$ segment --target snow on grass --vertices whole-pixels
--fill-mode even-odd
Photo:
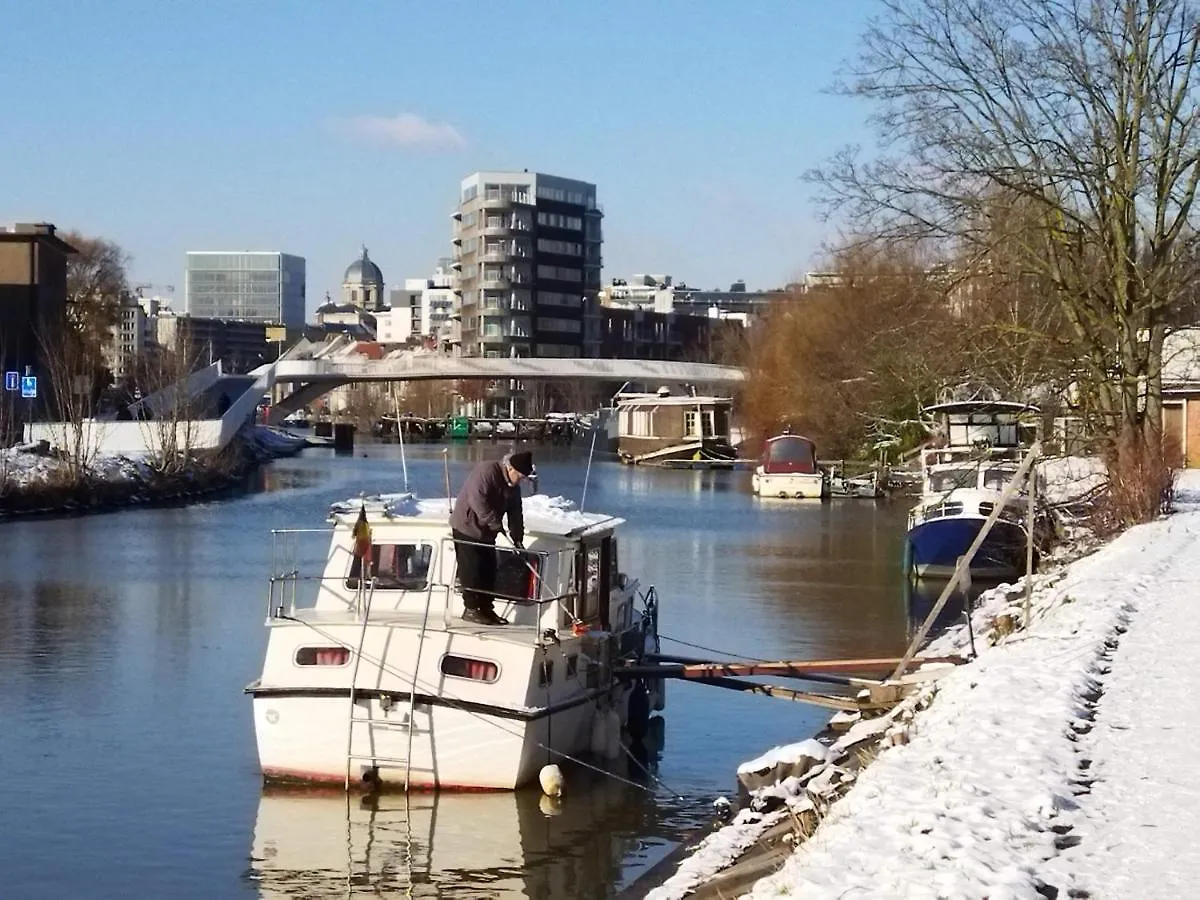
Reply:
[[[674,900],[684,897],[698,886],[737,860],[743,853],[757,842],[767,830],[787,818],[787,810],[779,810],[765,815],[749,809],[742,809],[728,826],[708,835],[680,865],[671,878],[645,895],[645,900]]]
[[[69,470],[67,462],[55,456],[40,455],[32,445],[20,445],[0,450],[0,481],[15,489],[26,490],[63,481]],[[89,465],[89,474],[92,479],[115,484],[140,485],[151,479],[154,473],[151,457],[147,454],[123,454],[119,455],[99,455]],[[243,431],[242,436],[250,447],[265,457],[281,456],[296,452],[305,445],[305,440],[269,426],[256,425]]]
[[[1038,470],[1044,479],[1044,499],[1054,505],[1067,504],[1079,499],[1104,484],[1107,476],[1104,461],[1096,457],[1067,456],[1069,457],[1049,457],[1038,461]]]
[[[913,720],[907,743],[884,749],[843,799],[835,803],[812,839],[802,844],[779,872],[758,882],[747,897],[823,898],[833,896],[1041,898],[1049,885],[1065,896],[1186,896],[1200,859],[1194,840],[1200,785],[1191,757],[1192,739],[1200,729],[1200,713],[1183,680],[1200,635],[1200,509],[1186,509],[1173,516],[1134,529],[1060,573],[1035,578],[1033,629],[1000,638],[994,647],[980,641],[979,660],[940,679],[932,705]],[[975,617],[981,627],[999,613],[1020,610],[1020,591],[1003,586],[985,597]],[[929,652],[939,654],[963,648],[958,628],[932,644]],[[1130,630],[1110,664],[1108,658],[1127,622]],[[1185,491],[1200,489],[1196,474],[1185,473]],[[1099,695],[1097,728],[1086,734]],[[1064,835],[1083,838],[1074,850]],[[1088,795],[1086,780],[1098,779]]]

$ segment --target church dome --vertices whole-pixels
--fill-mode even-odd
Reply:
[[[344,284],[369,285],[383,286],[384,282],[381,270],[374,262],[369,259],[367,248],[363,246],[361,258],[357,259],[346,269],[344,277]]]

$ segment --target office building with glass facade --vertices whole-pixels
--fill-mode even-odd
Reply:
[[[292,327],[303,326],[306,314],[306,271],[304,258],[279,252],[189,251],[187,255],[185,314],[193,317],[277,324]]]

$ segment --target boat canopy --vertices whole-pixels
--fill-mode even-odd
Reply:
[[[782,435],[768,439],[764,448],[762,460],[764,474],[800,473],[813,474],[818,472],[815,442],[799,435]]]
[[[957,401],[925,407],[925,413],[944,417],[944,429],[945,447],[975,447],[1011,448],[1023,446],[1028,443],[1021,430],[1028,427],[1027,418],[1040,412],[1038,407],[1026,403],[1003,401]]]

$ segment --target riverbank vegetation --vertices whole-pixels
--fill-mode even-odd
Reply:
[[[973,0],[882,0],[883,12],[871,25],[837,89],[845,96],[870,103],[879,143],[874,155],[850,148],[807,176],[844,233],[821,283],[781,301],[751,339],[752,376],[744,398],[750,424],[761,435],[786,422],[814,433],[833,454],[910,444],[920,431],[917,410],[956,385],[988,389],[1009,399],[1038,401],[1047,413],[1072,420],[1110,466],[1113,514],[1126,524],[1154,517],[1169,494],[1175,448],[1164,444],[1162,424],[1163,346],[1169,331],[1196,320],[1200,238],[1194,206],[1200,174],[1200,98],[1196,85],[1200,24],[1196,9],[1184,0],[1015,0],[1007,5]]]

